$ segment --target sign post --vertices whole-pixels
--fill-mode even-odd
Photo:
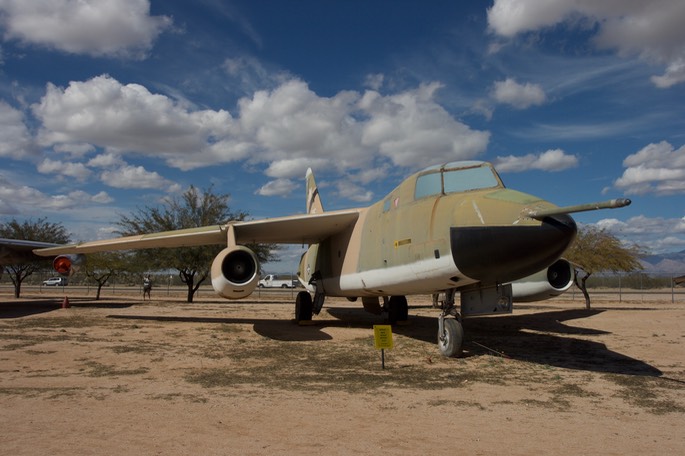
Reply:
[[[393,347],[392,329],[391,325],[374,325],[374,342],[375,348],[381,350],[382,369],[385,369],[385,358],[384,353],[385,349],[392,349]]]

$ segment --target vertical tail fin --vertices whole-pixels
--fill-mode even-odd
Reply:
[[[324,211],[323,207],[316,183],[314,177],[313,173],[311,168],[308,168],[306,174],[306,205],[307,213],[311,214],[314,213],[323,213]]]

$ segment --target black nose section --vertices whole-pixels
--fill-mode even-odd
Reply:
[[[573,218],[568,215],[558,215],[544,218],[539,225],[478,226],[464,227],[453,227],[450,232],[452,255],[456,265],[462,273],[471,278],[490,283],[504,283],[520,279],[537,272],[554,263],[572,242],[577,231],[577,227]]]

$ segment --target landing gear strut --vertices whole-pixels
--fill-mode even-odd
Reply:
[[[462,354],[463,334],[463,328],[461,324],[461,316],[456,307],[454,302],[455,290],[451,289],[446,291],[444,300],[441,307],[442,310],[438,320],[439,325],[438,332],[438,347],[442,355],[449,357],[457,357]]]

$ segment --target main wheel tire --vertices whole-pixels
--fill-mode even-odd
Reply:
[[[296,298],[295,309],[295,318],[296,322],[305,321],[311,321],[313,314],[313,309],[312,298],[310,294],[306,291],[302,291],[297,294]]]
[[[388,319],[391,324],[395,324],[398,322],[403,322],[408,320],[408,305],[407,300],[405,296],[391,296],[388,302]]]
[[[438,330],[438,346],[441,353],[442,354],[447,357],[458,357],[462,354],[463,334],[463,328],[460,322],[455,319],[447,318],[444,321],[444,331],[442,335]]]

